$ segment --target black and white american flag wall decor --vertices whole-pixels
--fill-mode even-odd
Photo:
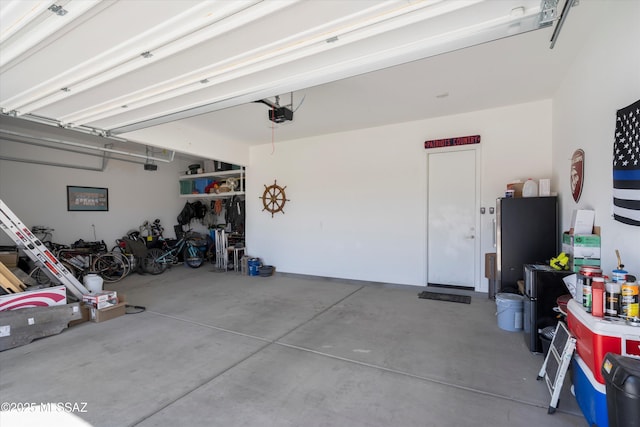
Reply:
[[[617,111],[613,159],[613,191],[614,219],[625,224],[640,226],[640,99],[632,104]]]

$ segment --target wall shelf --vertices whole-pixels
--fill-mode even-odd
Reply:
[[[232,192],[214,193],[200,193],[184,194],[180,194],[180,198],[216,199],[221,198],[227,198],[235,196],[245,195],[245,191],[230,191]]]
[[[244,168],[240,169],[212,172],[207,172],[198,174],[182,175],[179,178],[180,189],[179,198],[202,199],[216,199],[244,195]],[[237,178],[239,187],[236,191],[231,191],[216,193],[193,192],[196,181],[203,179],[209,182],[218,181],[223,182],[230,178]],[[200,180],[200,184],[204,183]]]

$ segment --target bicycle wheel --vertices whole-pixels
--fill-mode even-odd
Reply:
[[[68,272],[72,274],[76,279],[80,280],[82,273],[83,272],[69,262],[68,261],[64,261],[60,260],[61,264],[68,270]]]
[[[127,275],[129,271],[129,266],[127,258],[123,254],[107,252],[96,257],[92,265],[92,270],[102,277],[105,282],[109,282],[111,283],[119,281]]]
[[[183,255],[184,261],[186,265],[192,268],[198,268],[204,263],[204,258],[201,251],[197,248],[191,245],[187,245],[184,250]]]
[[[49,285],[51,282],[51,280],[47,273],[43,268],[39,267],[35,267],[29,274],[30,277],[35,281],[37,285]]]
[[[167,268],[167,263],[162,259],[158,260],[164,253],[161,249],[157,248],[152,248],[147,251],[147,255],[143,258],[142,262],[142,266],[144,271],[151,274],[156,275],[163,273]]]
[[[136,257],[132,254],[131,253],[127,253],[125,249],[118,245],[117,245],[112,248],[110,252],[114,253],[119,254],[126,258],[129,266],[128,274],[129,274],[137,270],[138,266],[138,261]]]

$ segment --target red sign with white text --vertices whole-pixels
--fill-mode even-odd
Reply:
[[[434,140],[428,140],[424,142],[424,149],[439,148],[457,146],[465,145],[476,144],[480,143],[480,135],[475,135],[471,136],[468,136],[451,138]]]

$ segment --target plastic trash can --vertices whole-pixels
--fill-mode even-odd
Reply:
[[[497,313],[496,311],[498,326],[499,328],[508,331],[521,331],[523,328],[523,315],[524,297],[520,295],[508,293],[497,293],[496,297]]]
[[[611,353],[607,353],[603,361],[601,369],[602,374],[605,380],[609,427],[640,427],[640,360],[629,357]]]

